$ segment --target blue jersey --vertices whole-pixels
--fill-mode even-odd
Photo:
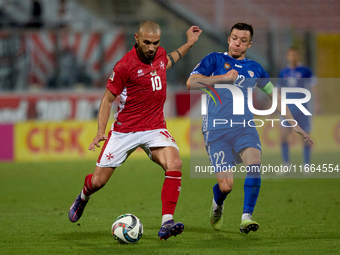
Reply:
[[[233,96],[229,89],[221,88],[216,88],[216,91],[221,99],[222,105],[218,102],[216,106],[210,95],[207,95],[207,114],[203,116],[203,122],[202,131],[204,132],[210,130],[233,128],[240,128],[248,125],[248,121],[253,119],[253,115],[248,107],[248,93],[247,91],[249,87],[253,90],[256,86],[263,89],[269,81],[269,74],[263,69],[261,65],[254,61],[249,59],[237,60],[231,57],[226,53],[219,53],[215,52],[204,57],[200,63],[195,68],[190,75],[199,74],[210,77],[211,76],[226,74],[230,70],[234,69],[239,72],[237,79],[233,85],[238,87],[242,92],[244,96],[244,114],[240,115],[233,115]],[[221,119],[228,121],[225,125],[214,125],[214,120]]]
[[[307,67],[300,65],[294,68],[288,67],[287,67],[282,70],[281,71],[279,75],[278,84],[279,87],[289,87],[302,88],[306,89],[310,91],[312,86],[316,84],[316,79],[311,70]],[[306,96],[302,93],[287,93],[286,98],[289,99],[294,99],[303,98]],[[294,105],[288,105],[289,108],[292,113],[298,113],[301,111]],[[302,104],[308,109],[310,109],[310,104],[308,103],[304,103],[306,104]]]

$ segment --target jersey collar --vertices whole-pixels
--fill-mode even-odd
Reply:
[[[238,60],[232,57],[227,53],[229,52],[224,52],[224,55],[229,56],[227,57],[231,58],[236,61],[242,61],[247,60],[244,56],[244,59],[240,60]]]

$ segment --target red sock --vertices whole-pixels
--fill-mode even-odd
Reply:
[[[161,196],[162,204],[162,215],[166,214],[170,214],[173,215],[175,210],[179,195],[181,187],[181,179],[182,173],[179,171],[170,171],[165,173],[165,179],[163,185]]]
[[[99,189],[94,189],[92,186],[91,180],[93,175],[94,174],[90,174],[86,176],[85,179],[83,190],[83,194],[86,196],[90,196],[92,194]]]

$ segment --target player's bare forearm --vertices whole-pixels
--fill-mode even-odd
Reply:
[[[198,26],[191,26],[187,32],[186,31],[187,37],[187,42],[176,50],[167,55],[168,61],[168,63],[166,67],[166,70],[170,69],[174,64],[184,56],[197,41],[202,31]]]
[[[105,135],[106,126],[110,116],[112,104],[116,97],[116,95],[114,95],[107,89],[106,89],[103,96],[99,109],[98,116],[98,128],[96,137],[93,140],[89,147],[89,150],[95,150],[95,147],[100,147],[98,142],[100,142],[107,139],[107,135]]]
[[[297,133],[301,134],[303,137],[305,142],[311,145],[312,144],[314,143],[308,134],[298,125],[289,109],[287,105],[285,106],[286,108],[286,115],[282,115],[281,102],[281,96],[278,92],[277,94],[277,109],[280,113],[289,123],[293,128],[293,130]],[[273,99],[272,94],[268,94],[268,95],[271,100]]]
[[[107,89],[106,89],[103,96],[99,109],[98,116],[98,129],[97,134],[101,135],[105,134],[107,123],[111,113],[111,108],[112,104],[116,97],[116,95],[114,95]]]
[[[187,43],[186,43],[176,50],[167,55],[168,61],[168,63],[166,67],[166,70],[170,69],[173,65],[183,57],[189,50],[192,46],[191,44],[191,46]]]
[[[294,118],[289,109],[287,105],[285,106],[286,114],[284,115],[282,115],[281,102],[281,97],[280,93],[277,93],[277,109],[282,117],[283,117],[289,122],[291,126],[293,126],[297,123],[294,122]],[[272,99],[272,93],[268,95],[272,101],[273,97]]]
[[[208,76],[210,77],[199,74],[194,74],[189,77],[187,81],[186,85],[189,90],[192,89],[196,89],[202,87],[206,87],[202,84],[204,84],[212,86],[215,84],[222,83],[229,84],[233,84],[234,82],[237,78],[238,73],[236,70],[232,70],[227,73],[222,75]]]

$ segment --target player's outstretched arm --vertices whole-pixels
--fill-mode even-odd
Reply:
[[[286,115],[284,116],[282,115],[290,124],[295,132],[303,136],[304,140],[304,142],[306,142],[311,145],[312,144],[314,143],[309,135],[298,125],[296,121],[292,121],[295,120],[289,109],[287,105],[286,106]],[[277,109],[280,113],[281,115],[281,96],[278,92],[277,95],[277,101],[278,99],[277,105]],[[269,95],[268,93],[269,98],[272,100],[273,97],[271,92]],[[297,124],[296,125],[296,126],[293,125]]]
[[[187,32],[186,31],[187,39],[187,43],[183,45],[179,48],[173,52],[167,55],[168,61],[168,63],[166,67],[166,70],[170,69],[176,62],[182,58],[197,41],[202,31],[198,26],[191,26]]]
[[[303,141],[308,143],[310,145],[314,144],[314,143],[308,134],[298,125],[297,124],[294,128],[293,126],[293,130],[297,133],[303,136],[304,140]]]
[[[113,102],[117,96],[113,94],[107,89],[106,89],[103,96],[99,109],[98,116],[98,129],[96,137],[93,140],[89,147],[89,150],[95,151],[95,147],[100,147],[99,142],[106,140],[108,139],[107,135],[105,135],[105,131],[107,124],[111,111],[111,107]]]
[[[218,83],[220,83],[233,84],[237,78],[238,74],[239,73],[235,70],[233,69],[222,75],[208,76],[210,77],[199,74],[194,74],[189,77],[186,84],[188,90],[189,89],[196,89],[202,87],[202,88],[206,87],[202,84],[204,84],[212,86]]]

